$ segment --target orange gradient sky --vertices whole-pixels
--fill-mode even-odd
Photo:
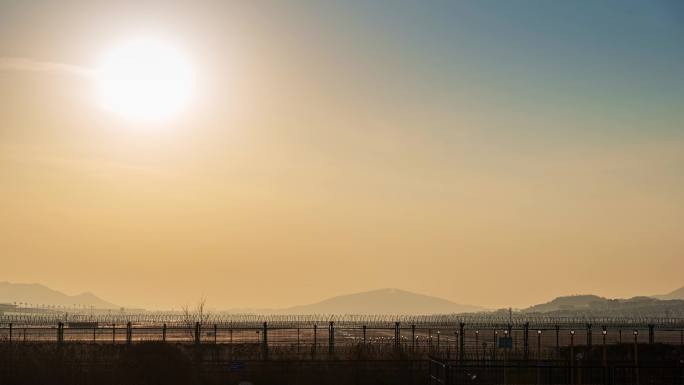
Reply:
[[[561,295],[583,293],[623,297],[664,293],[684,285],[684,177],[682,8],[675,2],[611,2],[576,5],[529,1],[514,7],[486,2],[390,3],[352,1],[345,4],[300,3],[208,2],[193,5],[173,2],[123,2],[112,5],[72,2],[2,2],[0,8],[0,280],[41,283],[70,294],[89,290],[118,305],[176,309],[204,295],[211,307],[283,307],[316,301],[329,296],[386,287],[395,287],[481,306],[525,306]],[[101,108],[90,72],[118,43],[151,36],[172,45],[185,55],[195,74],[193,97],[174,118],[152,122],[127,118]]]

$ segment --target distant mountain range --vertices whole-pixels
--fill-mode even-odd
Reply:
[[[297,314],[445,314],[487,311],[484,307],[456,303],[442,298],[414,293],[398,289],[388,288],[332,297],[316,303],[279,309],[231,309],[228,313]],[[621,314],[640,315],[684,315],[684,287],[667,294],[625,299],[610,299],[594,295],[578,295],[558,297],[548,302],[532,306],[521,311],[527,313],[553,313],[559,315],[617,315]],[[71,296],[49,288],[40,284],[28,284],[0,282],[0,303],[24,303],[34,307],[42,307],[47,305],[92,307],[96,309],[120,309],[118,305],[108,302],[89,292]]]
[[[67,295],[63,293],[49,288],[40,284],[26,284],[20,283],[0,282],[0,303],[14,304],[25,303],[27,306],[40,307],[47,305],[70,306],[76,305],[79,306],[92,307],[98,309],[118,309],[119,306],[106,301],[89,292],[76,295]]]

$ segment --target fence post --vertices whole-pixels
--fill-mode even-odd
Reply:
[[[59,322],[58,325],[58,334],[57,338],[59,343],[62,343],[64,340],[64,324],[63,322]]]
[[[268,359],[268,341],[267,332],[268,328],[267,326],[267,322],[263,322],[263,339],[262,344],[263,358],[264,360]]]
[[[9,323],[9,342],[11,345],[12,341],[12,338],[13,324],[11,323]]]
[[[465,323],[460,321],[459,326],[459,349],[458,353],[459,357],[459,360],[463,361],[465,358]]]
[[[112,343],[115,344],[116,338],[116,325],[114,322],[112,325]]]
[[[655,326],[654,324],[650,324],[648,325],[649,331],[649,344],[654,344],[655,335],[655,329],[654,331]]]
[[[479,330],[475,330],[475,359],[478,360],[480,359],[479,350]]]
[[[130,321],[128,321],[127,324],[126,336],[126,340],[127,344],[131,344],[132,340],[132,325]]]
[[[412,349],[415,353],[416,341],[416,337],[415,335],[416,325],[414,324],[411,325],[412,333]]]
[[[162,327],[162,342],[166,342],[167,336],[167,325],[165,322]]]
[[[315,323],[313,326],[314,333],[313,331],[314,336],[313,345],[312,355],[315,357],[316,352],[317,348],[317,326]]]
[[[524,327],[523,334],[523,344],[524,356],[524,360],[528,360],[529,356],[529,322],[525,322],[523,326]]]
[[[217,342],[217,324],[214,324],[214,344],[218,343]]]
[[[201,326],[199,321],[198,320],[195,324],[195,330],[194,334],[195,338],[195,344],[200,344],[201,342]]]
[[[587,323],[586,326],[586,344],[590,349],[592,346],[592,325],[591,323]]]
[[[559,353],[560,351],[559,333],[559,325],[555,325],[556,339],[556,352]]]
[[[395,349],[399,350],[400,346],[400,322],[395,322],[395,342],[394,340]]]
[[[330,321],[329,326],[329,353],[332,354],[334,353],[334,343],[335,345],[334,336],[334,322],[332,321]]]

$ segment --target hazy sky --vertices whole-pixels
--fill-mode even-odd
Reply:
[[[179,307],[204,295],[212,307],[281,307],[311,302],[334,295],[384,287],[396,287],[467,303],[491,306],[523,306],[564,294],[591,293],[608,296],[629,296],[667,292],[684,285],[684,4],[680,1],[330,1],[157,2],[0,1],[0,280],[42,283],[71,294],[89,290],[114,303],[155,308]],[[173,119],[155,122],[135,121],[102,109],[89,71],[118,43],[149,37],[167,42],[185,55],[195,74],[195,90],[189,105]]]

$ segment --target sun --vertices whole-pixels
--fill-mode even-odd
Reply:
[[[194,76],[190,63],[178,50],[166,42],[150,39],[141,39],[122,44],[105,55],[97,72],[98,83],[104,107],[132,120],[155,121],[170,118],[182,112],[192,98],[194,82]]]

